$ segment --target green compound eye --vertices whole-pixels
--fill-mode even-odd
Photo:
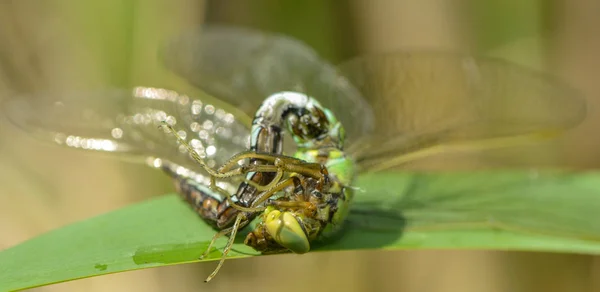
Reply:
[[[295,253],[301,254],[310,251],[310,243],[300,223],[294,215],[290,212],[281,212],[277,210],[274,210],[268,213],[264,222],[268,232],[277,243]]]

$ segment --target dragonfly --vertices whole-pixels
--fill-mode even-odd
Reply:
[[[168,89],[140,86],[130,90],[117,89],[98,92],[74,92],[41,99],[23,97],[10,100],[2,108],[13,123],[39,139],[72,148],[101,152],[141,161],[164,171],[174,179],[176,189],[205,221],[220,231],[215,237],[229,234],[230,238],[217,269],[206,280],[212,279],[224,261],[237,231],[256,217],[260,222],[244,241],[263,253],[291,251],[301,253],[309,251],[312,242],[331,237],[342,229],[355,189],[368,194],[368,190],[354,184],[354,177],[359,174],[405,169],[411,162],[452,152],[474,152],[545,141],[556,137],[579,123],[585,115],[585,103],[577,91],[555,78],[499,59],[451,52],[423,51],[402,51],[384,54],[359,56],[335,66],[322,59],[312,48],[290,37],[238,27],[214,26],[180,35],[167,43],[160,54],[167,68],[201,90],[200,97],[190,96]],[[318,137],[302,135],[325,123],[340,125],[330,133],[336,133],[338,140],[325,151],[319,151]],[[302,98],[294,108],[295,114],[284,116],[279,103],[273,103],[277,96],[289,105]],[[316,212],[308,212],[298,205],[318,206]],[[310,112],[308,103],[318,106],[320,113]],[[208,100],[216,99],[228,106],[221,107]],[[323,187],[323,179],[330,180],[328,187]],[[275,185],[288,182],[283,188]]]

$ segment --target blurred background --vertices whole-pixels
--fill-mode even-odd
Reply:
[[[590,169],[600,167],[600,138],[595,130],[600,123],[600,116],[596,109],[600,101],[600,16],[600,2],[593,0],[507,0],[501,1],[433,0],[279,1],[109,0],[98,1],[56,0],[0,0],[0,97],[53,90],[130,85],[167,86],[181,91],[185,86],[162,68],[157,60],[157,48],[168,38],[206,22],[233,23],[283,33],[302,40],[314,48],[325,58],[335,63],[358,54],[410,48],[458,49],[493,55],[556,74],[585,94],[589,112],[585,122],[569,133],[561,145],[568,167]],[[216,279],[208,285],[201,283],[214,267],[215,263],[194,264],[152,269],[86,279],[34,289],[38,291],[203,291],[336,291],[600,291],[600,260],[593,256],[535,253],[468,251],[361,251],[272,256],[229,261]],[[156,196],[173,191],[169,178],[147,167],[40,144],[12,128],[2,118],[0,127],[0,249],[5,249],[44,232]]]

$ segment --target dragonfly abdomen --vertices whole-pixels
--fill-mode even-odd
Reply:
[[[219,223],[223,221],[222,217],[231,212],[229,209],[233,209],[225,199],[217,192],[213,190],[207,185],[200,182],[196,179],[179,174],[172,169],[168,164],[162,166],[162,170],[170,176],[173,180],[176,191],[180,196],[184,200],[188,203],[203,220],[215,228],[220,229],[225,228]]]

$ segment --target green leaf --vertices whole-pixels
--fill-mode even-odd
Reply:
[[[334,239],[317,245],[314,250],[384,249],[421,249],[425,248],[527,250],[600,254],[600,227],[598,221],[600,206],[600,173],[532,172],[438,173],[431,174],[391,173],[361,176],[358,181],[354,208],[344,232]],[[0,252],[0,291],[16,290],[87,277],[138,269],[196,261],[207,246],[215,232],[175,195],[166,195],[58,229]],[[230,257],[243,257],[258,254],[243,244],[243,235],[239,235]],[[205,260],[217,260],[225,243],[224,237],[217,242],[217,249]]]

